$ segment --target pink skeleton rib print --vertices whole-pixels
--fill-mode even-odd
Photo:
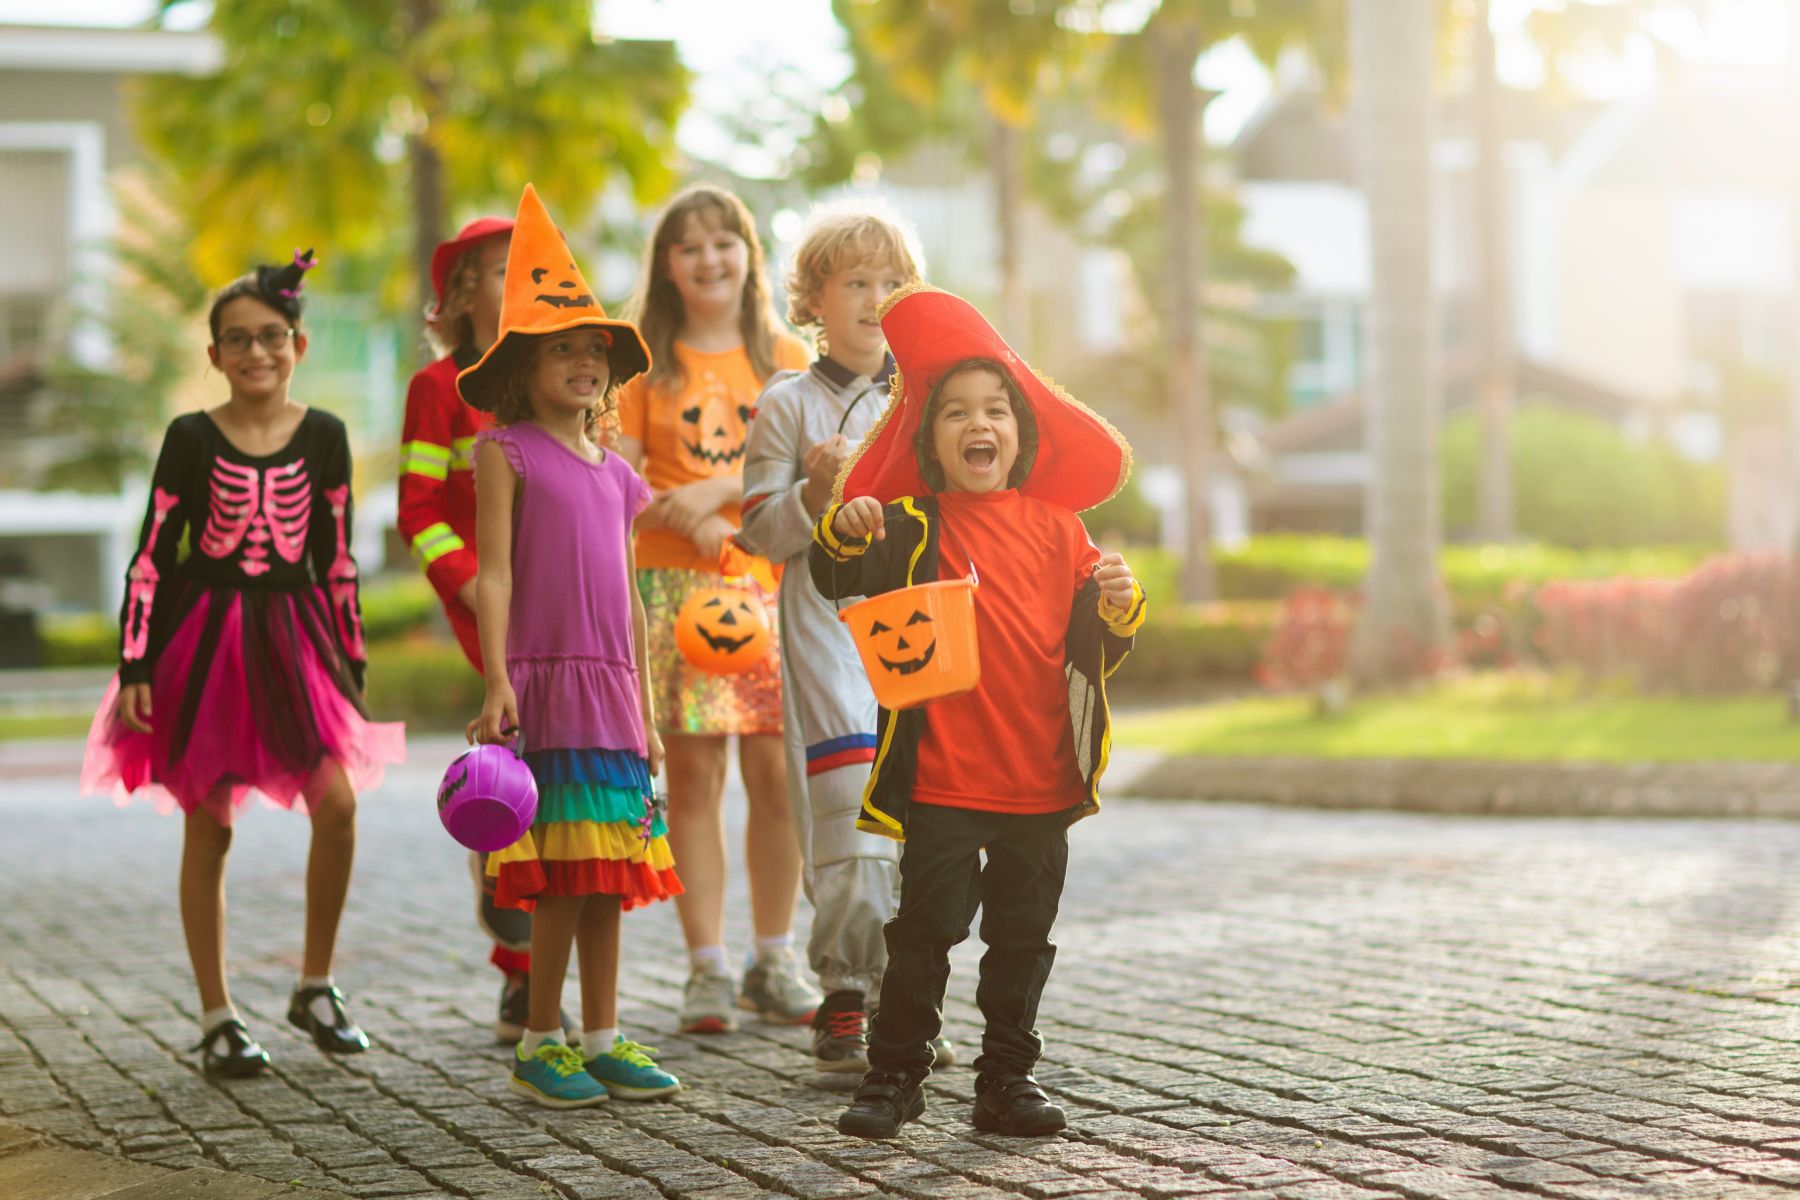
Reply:
[[[157,487],[153,492],[151,527],[143,547],[128,572],[128,606],[124,634],[123,658],[128,661],[142,659],[147,649],[151,612],[160,575],[154,561],[158,540],[169,515],[179,504],[179,496]]]
[[[254,577],[268,573],[270,546],[284,560],[292,565],[301,561],[305,549],[311,504],[310,482],[303,459],[262,471],[215,457],[211,478],[209,514],[198,547],[211,558],[225,558],[244,546],[239,565],[244,574]]]
[[[360,621],[357,591],[357,569],[348,549],[347,528],[349,489],[346,485],[324,490],[324,495],[330,507],[335,526],[335,554],[327,572],[327,584],[341,644],[352,659],[363,661],[366,656]]]

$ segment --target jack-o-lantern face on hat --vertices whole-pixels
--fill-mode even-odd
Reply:
[[[740,402],[723,387],[707,388],[697,402],[679,411],[678,433],[681,447],[694,466],[709,473],[738,465],[745,453],[748,424],[753,414],[751,406]]]
[[[542,289],[535,295],[535,301],[560,309],[592,308],[597,305],[591,293],[585,290],[585,285],[574,263],[570,262],[567,267],[567,272],[561,278],[545,282],[553,272],[544,267],[533,268],[530,273],[533,284]]]
[[[936,648],[936,635],[930,615],[916,608],[897,630],[878,619],[872,622],[868,630],[870,638],[874,639],[878,658],[884,668],[898,675],[910,675],[920,670],[931,661]]]
[[[677,646],[685,658],[696,667],[713,674],[733,674],[751,670],[766,656],[772,641],[767,615],[760,601],[752,593],[728,588],[703,588],[690,595],[677,613],[675,630]]]

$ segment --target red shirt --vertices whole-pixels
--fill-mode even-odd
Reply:
[[[913,799],[918,803],[1023,814],[1053,812],[1083,803],[1087,796],[1074,754],[1065,668],[1066,640],[1073,597],[1100,558],[1078,516],[1068,510],[1008,489],[990,493],[940,492],[939,579],[967,577],[972,559],[978,583],[974,599],[981,678],[975,691],[926,705]]]

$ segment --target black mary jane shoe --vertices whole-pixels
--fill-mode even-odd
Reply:
[[[368,1037],[349,1019],[344,1006],[344,995],[335,987],[312,987],[296,990],[291,999],[288,1017],[291,1024],[311,1035],[316,1045],[323,1051],[336,1054],[351,1054],[366,1051],[369,1047]],[[332,1016],[330,1022],[319,1019],[313,1011],[312,1000],[322,996],[327,998]]]
[[[837,1126],[840,1133],[863,1138],[884,1139],[896,1137],[904,1124],[921,1116],[926,1108],[921,1083],[908,1081],[904,1076],[870,1070],[853,1095],[852,1105],[839,1117]]]
[[[1064,1111],[1050,1101],[1038,1083],[1027,1073],[978,1078],[972,1117],[974,1127],[982,1131],[1022,1137],[1046,1136],[1063,1130],[1067,1124]]]
[[[245,1078],[262,1074],[271,1064],[267,1053],[250,1035],[242,1020],[232,1018],[214,1027],[194,1048],[201,1051],[203,1072],[210,1077]]]

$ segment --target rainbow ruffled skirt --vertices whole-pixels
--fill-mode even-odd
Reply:
[[[664,815],[654,800],[651,778],[643,756],[627,751],[600,749],[527,750],[524,757],[540,789],[535,823],[518,841],[488,857],[486,871],[496,878],[496,901],[502,905],[530,910],[541,896],[620,895],[625,910],[679,895],[684,890],[675,871]]]

